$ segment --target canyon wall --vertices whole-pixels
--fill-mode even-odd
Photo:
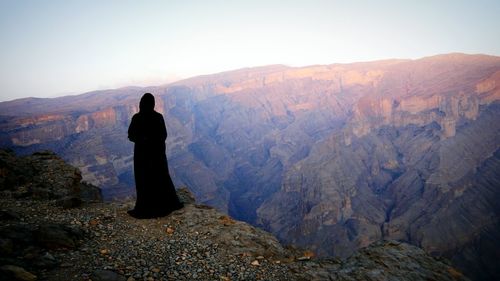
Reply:
[[[450,54],[414,60],[398,60],[292,68],[280,65],[240,70],[198,77],[163,86],[143,88],[132,87],[53,99],[27,99],[0,103],[0,145],[14,148],[18,153],[27,153],[42,149],[52,149],[70,163],[81,169],[84,180],[100,186],[108,198],[133,195],[132,152],[133,146],[127,139],[126,131],[131,117],[137,110],[138,101],[144,92],[152,92],[157,98],[156,110],[164,114],[169,134],[167,144],[170,171],[177,186],[189,185],[199,201],[213,206],[236,217],[269,230],[285,242],[313,248],[320,255],[348,256],[356,249],[383,238],[396,239],[419,245],[431,254],[448,256],[470,275],[488,278],[500,274],[491,262],[500,257],[496,251],[500,235],[498,224],[499,175],[500,117],[500,58],[480,55]]]

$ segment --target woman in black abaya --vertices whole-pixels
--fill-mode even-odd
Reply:
[[[166,147],[165,142],[167,137],[167,133],[163,117],[160,113],[154,111],[155,102],[153,94],[145,93],[140,101],[140,111],[132,117],[132,120],[128,130],[128,136],[129,140],[135,143],[134,148],[134,168],[137,198],[134,210],[127,211],[130,215],[136,218],[151,218],[164,216],[175,210],[183,207],[177,196],[175,189],[169,174],[167,160],[165,152]]]

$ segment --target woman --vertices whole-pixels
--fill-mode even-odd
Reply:
[[[134,148],[134,169],[137,195],[135,209],[127,211],[131,216],[137,218],[152,218],[164,216],[175,210],[179,209],[183,207],[177,196],[175,189],[169,174],[167,161],[165,151],[166,148],[165,143],[167,137],[167,133],[163,117],[160,113],[154,111],[155,102],[153,94],[145,93],[140,101],[139,112],[133,116],[128,131],[128,136],[129,140],[135,143]]]

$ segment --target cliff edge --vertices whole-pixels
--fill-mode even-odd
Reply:
[[[1,208],[0,213],[0,280],[238,280],[467,280],[462,274],[449,265],[446,260],[439,260],[426,254],[423,250],[407,244],[394,241],[380,241],[362,249],[346,260],[315,258],[311,252],[283,246],[271,234],[243,222],[237,221],[209,206],[197,204],[189,190],[185,188],[179,189],[179,195],[186,207],[162,218],[146,220],[137,220],[128,216],[126,212],[134,202],[101,203],[96,188],[80,182],[77,171],[71,169],[55,155],[47,151],[20,159],[8,151],[0,151]],[[68,198],[81,204],[63,204]]]

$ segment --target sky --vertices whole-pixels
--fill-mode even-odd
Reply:
[[[52,97],[118,87],[160,85],[184,78],[242,68],[275,64],[298,66],[366,61],[393,58],[407,58],[412,59],[439,54],[455,52],[500,56],[500,0],[410,0],[400,1],[376,0],[372,1],[272,0],[227,1],[211,0],[166,0],[162,1],[110,0],[0,0],[0,101],[29,97]]]

